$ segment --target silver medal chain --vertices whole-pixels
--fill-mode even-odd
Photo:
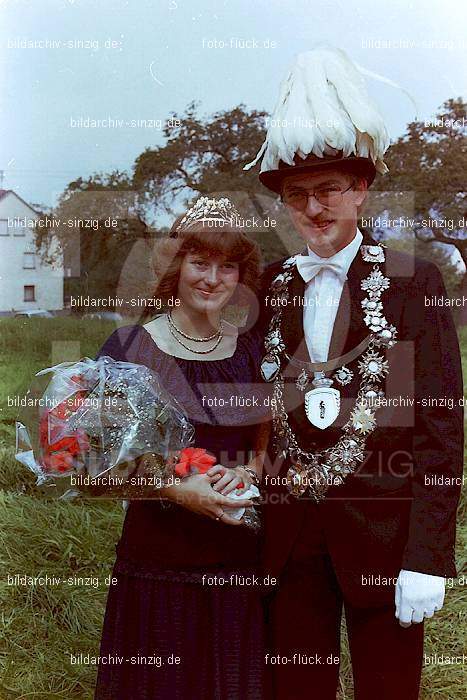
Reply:
[[[368,345],[358,364],[361,380],[354,408],[347,423],[342,427],[342,435],[335,445],[321,452],[306,452],[300,448],[295,434],[290,426],[283,400],[284,381],[282,376],[280,356],[285,349],[281,334],[282,303],[277,303],[278,310],[271,319],[268,333],[265,339],[266,355],[262,362],[268,364],[267,372],[261,372],[266,381],[274,381],[274,400],[272,407],[275,442],[279,452],[292,462],[287,474],[289,491],[296,496],[302,496],[308,489],[315,500],[321,500],[331,484],[343,483],[344,478],[355,469],[364,459],[366,436],[376,428],[374,400],[385,396],[379,385],[389,371],[388,361],[378,350],[393,347],[396,342],[397,329],[388,323],[383,314],[383,306],[380,300],[382,293],[390,287],[390,280],[381,273],[378,263],[385,260],[383,247],[363,245],[360,250],[364,260],[373,263],[373,270],[361,283],[361,287],[368,297],[361,302],[365,323],[371,332]],[[288,285],[292,277],[291,268],[295,263],[295,256],[283,262],[283,272],[278,274],[272,282],[273,296],[288,301],[289,295]],[[324,372],[318,370],[314,375],[312,382],[333,381],[325,378]],[[340,370],[347,370],[347,374],[341,376],[342,384],[351,382],[347,368],[341,366]]]

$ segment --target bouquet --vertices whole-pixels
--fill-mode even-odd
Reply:
[[[196,473],[205,473],[216,464],[216,458],[204,449],[191,446],[194,430],[175,399],[163,388],[156,373],[144,366],[102,356],[96,360],[85,358],[77,363],[65,362],[37,373],[35,382],[28,392],[24,413],[16,424],[16,459],[36,474],[36,484],[50,494],[67,499],[82,493],[94,496],[125,498],[158,498],[157,490]],[[255,508],[229,510],[230,514],[256,530],[259,523]],[[247,493],[229,495],[232,499],[260,496],[252,485]]]
[[[36,383],[28,393],[27,411],[17,423],[16,458],[36,475],[38,485],[52,488],[63,497],[70,497],[82,491],[96,495],[122,495],[147,497],[158,488],[171,483],[182,450],[192,442],[194,430],[174,398],[169,395],[161,385],[157,374],[145,366],[118,361],[104,355],[96,360],[86,358],[76,363],[63,363],[38,372]],[[44,391],[43,380],[48,382]]]

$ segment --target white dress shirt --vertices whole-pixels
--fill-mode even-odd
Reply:
[[[328,360],[329,347],[340,299],[345,281],[345,277],[340,277],[331,269],[323,268],[306,285],[304,297],[303,316],[303,324],[305,337],[311,362],[324,362]],[[321,258],[308,247],[308,255],[314,262],[326,264],[337,264],[346,275],[352,262],[357,254],[363,238],[362,233],[357,229],[356,235],[348,245],[329,258]]]

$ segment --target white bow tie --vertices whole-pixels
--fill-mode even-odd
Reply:
[[[306,283],[310,282],[322,269],[331,269],[339,278],[343,283],[347,278],[347,274],[343,265],[336,262],[328,261],[317,261],[309,256],[303,255],[298,255],[296,258],[296,266],[299,273],[305,282]]]

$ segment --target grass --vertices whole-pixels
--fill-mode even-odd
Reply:
[[[14,425],[17,409],[7,405],[6,396],[23,395],[37,370],[65,359],[76,359],[76,355],[54,359],[54,348],[67,348],[53,344],[80,341],[79,354],[91,356],[114,328],[114,324],[64,319],[33,319],[22,322],[8,318],[0,321],[1,417],[0,424],[0,606],[1,611],[0,652],[0,700],[92,700],[95,680],[95,667],[73,664],[69,654],[97,654],[107,591],[106,577],[110,575],[123,517],[120,502],[60,502],[41,499],[35,493],[34,478],[14,460]],[[445,608],[426,625],[425,654],[462,655],[466,647],[464,630],[467,622],[467,586],[457,585],[447,589]],[[421,698],[425,700],[461,700],[465,695],[465,666],[428,665],[424,668]],[[457,559],[459,571],[467,579],[466,552],[467,529],[465,524],[466,501],[463,497],[459,513]],[[344,644],[341,672],[341,700],[352,700],[352,680],[347,648]],[[15,575],[36,577],[48,575],[50,585],[14,585]],[[464,373],[467,378],[467,328],[460,333]],[[76,347],[69,345],[70,351],[76,352]]]
[[[1,583],[2,617],[1,650],[4,662],[1,684],[3,698],[48,697],[65,698],[91,698],[95,677],[95,668],[71,663],[71,654],[97,654],[99,637],[106,596],[105,577],[110,574],[115,542],[118,538],[122,517],[120,503],[105,505],[50,502],[29,496],[2,492],[0,496],[0,516],[3,531],[8,533],[2,540],[1,569],[9,574]],[[14,585],[17,575],[36,577],[49,577],[49,585]]]
[[[0,583],[1,628],[0,635],[0,700],[92,698],[95,681],[95,667],[71,663],[71,654],[97,654],[107,591],[106,577],[110,575],[123,517],[121,502],[77,502],[65,503],[37,498],[34,476],[14,460],[14,426],[18,409],[8,404],[8,397],[23,396],[37,371],[67,359],[73,360],[85,355],[93,357],[105,338],[115,329],[115,324],[63,318],[59,319],[2,319],[0,326],[1,409],[0,414],[0,569],[3,573]],[[36,577],[49,576],[49,585],[14,585],[15,575]]]

